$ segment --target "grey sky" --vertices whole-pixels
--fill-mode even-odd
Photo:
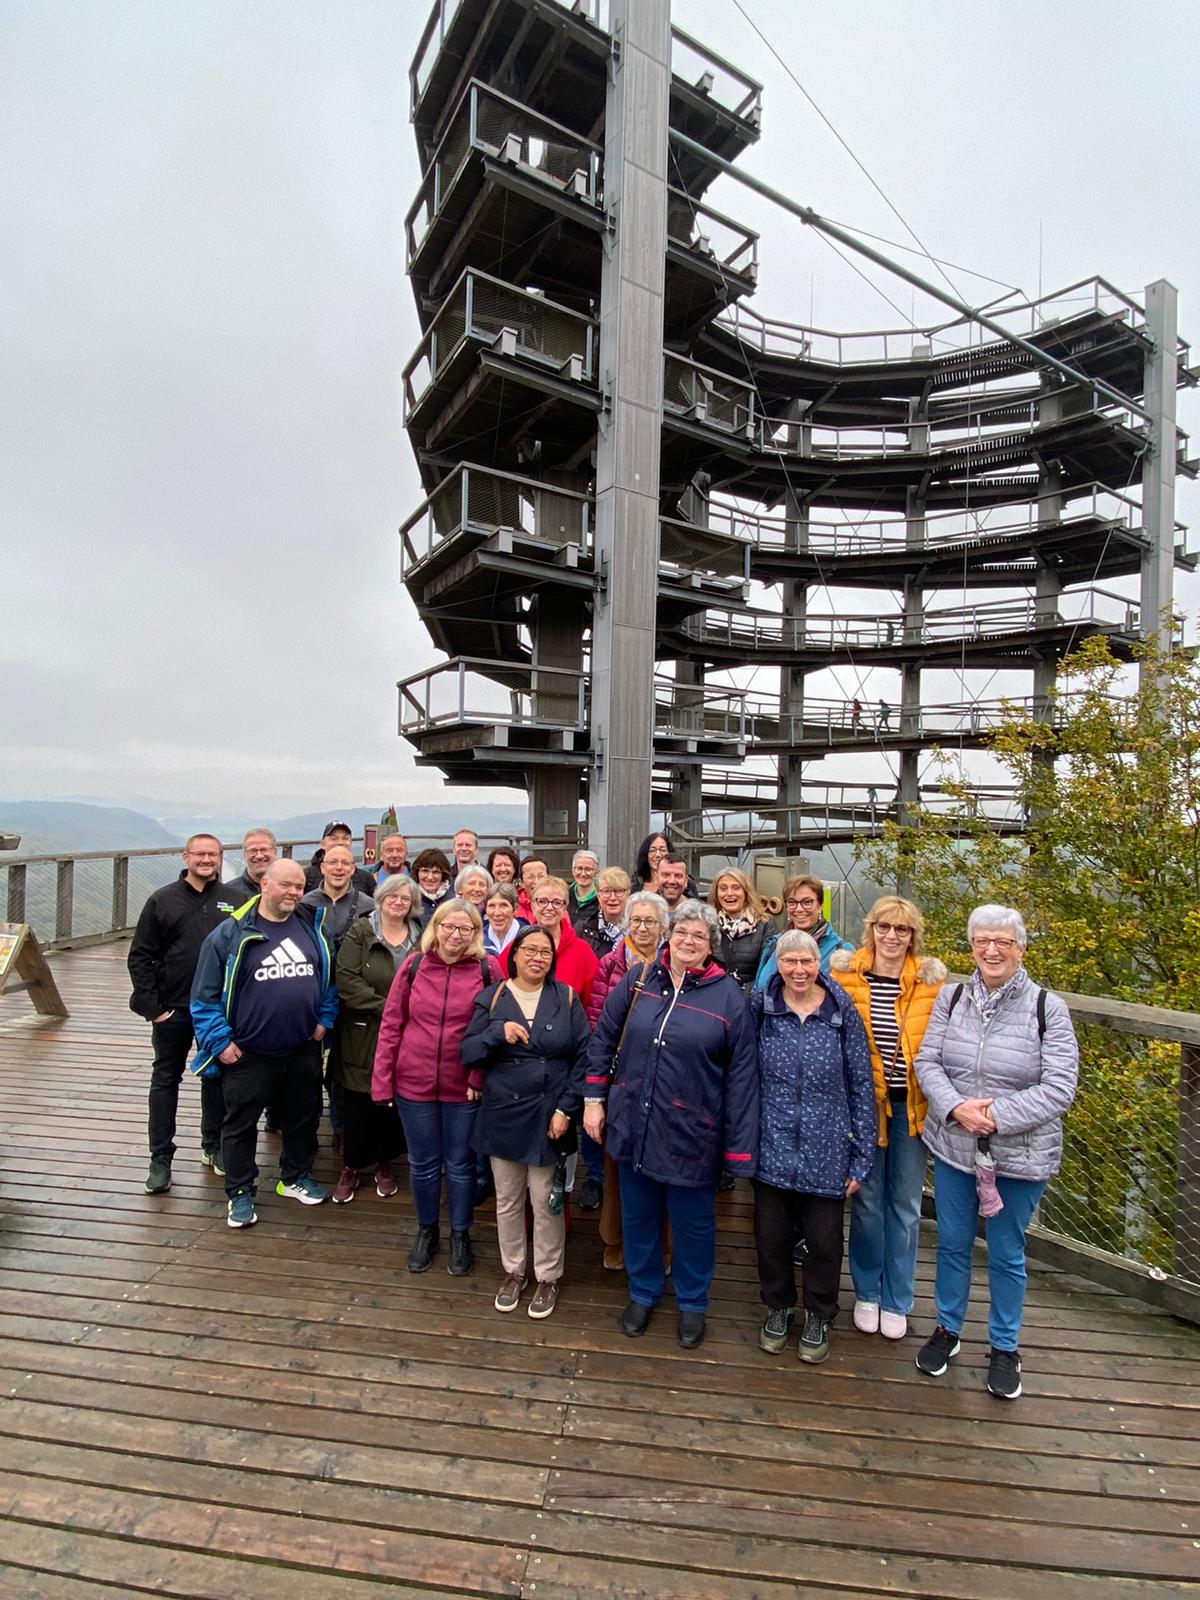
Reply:
[[[249,804],[270,794],[293,810],[353,799],[422,801],[440,789],[395,737],[395,679],[436,659],[398,585],[395,528],[421,497],[399,421],[398,381],[417,329],[403,270],[402,219],[416,186],[406,71],[427,8],[385,2],[9,3],[0,32],[0,202],[4,222],[2,472],[4,624],[0,648],[0,792],[17,795],[143,794]],[[1096,271],[1133,293],[1160,274],[1180,287],[1183,332],[1200,339],[1200,267],[1195,210],[1197,138],[1186,64],[1196,59],[1200,23],[1187,5],[912,3],[822,7],[744,0],[745,6],[932,251],[1035,291],[1040,263],[1047,291]],[[826,214],[902,239],[899,225],[727,0],[676,0],[676,21],[765,82],[764,137],[744,164]],[[818,240],[756,198],[723,182],[713,200],[763,233],[758,310],[833,327],[895,326],[901,319]],[[980,300],[997,291],[951,274]],[[1196,521],[1195,494],[1186,486],[1181,514]],[[906,313],[910,291],[885,285]]]

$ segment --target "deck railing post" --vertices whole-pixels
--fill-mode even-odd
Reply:
[[[1176,1203],[1174,1237],[1176,1274],[1193,1282],[1200,1281],[1200,1046],[1185,1043],[1180,1045],[1179,1114],[1176,1177]]]
[[[73,921],[74,879],[74,859],[59,859],[57,866],[56,901],[56,921],[55,938],[57,942],[71,938]]]
[[[124,929],[128,924],[128,882],[129,860],[128,856],[114,855],[112,874],[112,913],[111,930],[115,932]]]
[[[26,866],[19,863],[7,867],[7,905],[6,910],[7,920],[14,923],[26,922]]]

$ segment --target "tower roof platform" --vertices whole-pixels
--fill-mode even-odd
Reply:
[[[593,1217],[573,1216],[560,1306],[544,1323],[492,1311],[500,1271],[491,1202],[476,1214],[476,1271],[464,1278],[404,1273],[401,1256],[414,1222],[407,1194],[309,1210],[266,1193],[250,1233],[227,1229],[220,1180],[199,1164],[196,1085],[184,1084],[180,1146],[169,1196],[143,1194],[148,1033],[128,1009],[124,945],[51,957],[72,1016],[56,1026],[31,1019],[20,996],[0,1001],[0,1083],[6,1126],[0,1181],[4,1215],[1,1589],[36,1600],[168,1594],[180,1600],[354,1600],[470,1597],[583,1600],[650,1594],[669,1600],[794,1600],[798,1594],[964,1600],[1053,1592],[1058,1600],[1184,1595],[1200,1581],[1194,1526],[1200,1471],[1195,1425],[1200,1333],[1149,1306],[1031,1261],[1023,1344],[1025,1398],[1003,1407],[983,1390],[988,1335],[975,1300],[954,1369],[933,1385],[913,1368],[913,1337],[896,1346],[838,1324],[820,1370],[761,1353],[749,1192],[744,1184],[718,1199],[717,1271],[707,1342],[695,1354],[680,1351],[667,1303],[636,1348],[616,1328],[625,1280],[602,1270]],[[923,1233],[913,1323],[922,1335],[932,1324],[932,1233]],[[324,1132],[316,1176],[331,1182],[337,1162]],[[265,1134],[259,1160],[272,1170],[278,1147]]]

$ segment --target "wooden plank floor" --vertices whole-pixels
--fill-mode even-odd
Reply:
[[[838,1325],[826,1367],[762,1354],[746,1186],[720,1201],[719,1266],[707,1343],[692,1355],[678,1350],[668,1305],[636,1345],[616,1329],[625,1280],[601,1270],[592,1218],[576,1221],[558,1313],[542,1324],[491,1309],[499,1272],[490,1213],[476,1223],[478,1267],[466,1280],[402,1270],[412,1219],[406,1197],[308,1211],[266,1192],[256,1230],[228,1231],[220,1182],[198,1163],[195,1084],[184,1085],[184,1127],[170,1196],[144,1195],[148,1029],[128,1012],[123,945],[55,958],[71,1019],[44,1024],[20,995],[0,1003],[0,1208],[0,1599],[159,1594],[227,1600],[365,1600],[374,1596],[512,1595],[541,1600],[655,1595],[670,1600],[774,1600],[814,1595],[956,1596],[960,1600],[1200,1595],[1200,1333],[1130,1301],[1042,1269],[1032,1273],[1024,1341],[1026,1397],[1008,1406],[983,1391],[986,1333],[976,1308],[953,1373],[934,1384],[914,1371],[915,1337],[895,1347]],[[921,1338],[931,1326],[931,1240],[923,1241],[915,1325]],[[325,1129],[319,1175],[334,1175]],[[273,1169],[274,1141],[264,1138],[264,1176]]]

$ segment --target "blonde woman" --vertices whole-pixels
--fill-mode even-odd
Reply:
[[[921,1136],[927,1105],[913,1066],[947,970],[942,962],[923,956],[924,919],[915,904],[900,896],[885,896],[874,902],[865,921],[862,947],[855,952],[837,951],[831,956],[830,975],[848,992],[866,1028],[873,1074],[877,1122],[877,1145],[872,1171],[852,1201],[848,1260],[856,1296],[853,1319],[859,1331],[895,1340],[904,1338],[912,1305],[926,1152]]]
[[[745,993],[752,988],[764,951],[774,930],[766,907],[746,873],[736,868],[727,868],[715,878],[709,891],[708,902],[716,911],[720,930],[720,937],[714,954]]]
[[[459,1276],[469,1272],[473,1259],[470,1236],[473,1209],[475,1161],[470,1143],[475,1111],[460,1050],[478,993],[503,976],[499,966],[484,955],[481,920],[477,909],[464,899],[448,898],[436,906],[422,935],[420,951],[408,956],[396,974],[383,1011],[373,1065],[371,1095],[377,1104],[394,1100],[404,1128],[409,1156],[410,1182],[419,1230],[406,1262],[409,1272],[428,1271],[438,1250],[442,1176],[445,1172],[450,1228],[449,1274]]]

